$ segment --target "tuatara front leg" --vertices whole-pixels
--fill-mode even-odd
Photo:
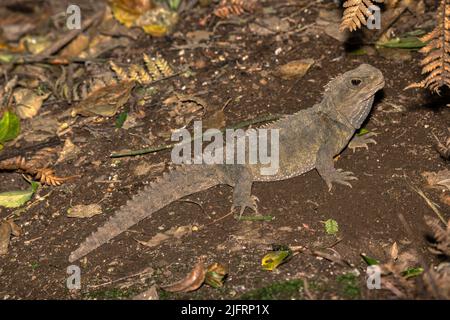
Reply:
[[[258,209],[257,204],[258,198],[252,195],[251,193],[253,181],[253,178],[250,171],[246,167],[242,167],[236,172],[235,183],[232,185],[234,186],[233,197],[233,203],[231,209],[232,213],[238,207],[240,208],[239,215],[240,218],[244,212],[246,208],[250,208],[258,215]]]
[[[372,138],[370,138],[378,135],[378,134],[374,132],[370,132],[361,136],[355,135],[349,143],[348,148],[352,149],[354,153],[355,152],[357,148],[363,148],[368,149],[368,144],[370,143],[377,144],[377,142]]]
[[[357,180],[358,178],[354,176],[352,172],[346,172],[341,169],[335,169],[333,159],[333,152],[330,144],[324,144],[319,150],[316,161],[316,168],[318,172],[327,185],[331,192],[333,182],[340,184],[345,185],[351,188],[352,186],[349,181],[353,180]]]

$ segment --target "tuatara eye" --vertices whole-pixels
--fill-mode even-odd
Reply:
[[[363,80],[355,78],[351,80],[351,84],[356,87],[360,85],[361,85],[362,81]]]

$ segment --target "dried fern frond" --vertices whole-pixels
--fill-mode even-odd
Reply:
[[[144,54],[143,57],[145,64],[150,76],[151,76],[154,81],[162,77],[161,73],[156,64],[155,61],[146,54]]]
[[[172,69],[167,61],[163,58],[159,56],[158,56],[155,61],[155,63],[163,77],[169,77],[173,75],[174,73],[173,69]]]
[[[404,89],[417,88],[427,88],[439,94],[441,87],[446,86],[450,88],[450,0],[441,0],[441,3],[438,9],[436,20],[438,24],[433,31],[426,35],[420,40],[423,42],[428,42],[428,44],[419,51],[427,56],[421,61],[422,69],[422,74],[428,74],[426,78],[422,81],[410,85]]]
[[[159,56],[158,56],[154,59],[150,58],[148,55],[144,54],[143,56],[145,64],[147,68],[149,74],[152,78],[154,82],[155,81],[163,78],[168,77],[174,74],[174,72],[167,61],[163,57]]]
[[[438,254],[442,254],[450,257],[450,219],[445,229],[442,227],[439,220],[431,217],[426,216],[425,221],[428,226],[432,230],[436,243],[434,243],[430,249],[433,253]]]
[[[49,168],[44,168],[40,169],[37,169],[35,175],[33,176],[43,184],[54,186],[58,186],[62,184],[65,181],[75,178],[75,176],[69,177],[64,177],[64,178],[56,176],[53,170]]]
[[[385,0],[348,0],[344,2],[343,6],[345,9],[343,15],[342,21],[340,26],[340,30],[343,31],[346,29],[353,31],[359,29],[363,25],[367,25],[367,18],[371,16],[369,9],[370,6],[374,5],[374,3],[383,3]]]
[[[246,12],[253,12],[256,7],[256,0],[222,0],[214,11],[213,14],[218,17],[223,19],[227,19],[232,15],[237,15],[237,16],[241,15]]]
[[[0,162],[0,170],[11,171],[15,171],[27,174],[33,177],[38,180],[43,184],[54,186],[59,186],[65,181],[75,178],[75,176],[62,178],[62,177],[55,176],[54,171],[46,166],[49,153],[51,148],[47,148],[40,150],[29,162],[23,157],[19,156],[1,161]]]
[[[112,61],[109,61],[111,68],[116,74],[120,81],[128,81],[130,80],[128,74],[126,70],[120,67]]]

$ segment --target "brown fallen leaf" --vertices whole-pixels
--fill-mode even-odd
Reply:
[[[75,106],[72,112],[72,117],[78,114],[84,116],[94,116],[98,115],[108,117],[115,115],[120,108],[129,100],[132,90],[135,84],[135,83],[131,81],[129,82],[122,82],[103,87],[92,92],[85,99]]]
[[[210,265],[209,265],[207,269],[205,279],[205,283],[215,288],[219,288],[223,287],[224,281],[228,273],[227,268],[223,265],[219,263],[214,263]]]
[[[450,206],[450,194],[442,194],[440,198],[441,201],[445,204],[449,206]]]
[[[295,60],[288,63],[284,65],[277,67],[275,71],[274,72],[275,75],[280,77],[286,80],[291,80],[291,79],[303,77],[314,63],[315,61],[312,59],[304,59],[300,60]]]
[[[399,250],[398,247],[397,242],[394,242],[394,243],[391,248],[390,251],[390,256],[391,260],[395,261],[396,260],[398,259]]]
[[[146,291],[134,297],[133,296],[133,300],[159,300],[159,297],[156,286],[154,284],[151,288]]]
[[[443,186],[449,190],[450,190],[450,170],[446,169],[436,172],[424,172],[421,174],[426,180],[429,186],[434,188],[438,187],[439,188]]]
[[[186,235],[190,234],[192,231],[192,226],[190,225],[185,225],[187,226],[175,227],[174,227],[163,233],[158,233],[148,241],[145,241],[135,240],[140,244],[150,248],[155,247],[168,240],[172,238],[180,239]]]
[[[15,90],[13,94],[14,99],[16,104],[16,111],[20,118],[25,119],[34,117],[39,111],[43,103],[50,95],[49,93],[42,95],[38,95],[35,91],[25,88],[20,88]]]
[[[79,205],[69,208],[67,212],[67,217],[76,218],[89,218],[102,213],[101,205],[97,204],[91,204],[89,205]]]
[[[8,253],[8,250],[10,242],[11,235],[18,236],[20,236],[21,232],[21,229],[11,220],[5,220],[7,221],[3,221],[0,225],[0,255],[4,255]]]
[[[214,113],[204,120],[203,125],[205,129],[214,128],[221,129],[225,127],[226,121],[226,119],[225,114],[223,109],[219,109],[214,112]]]
[[[90,46],[91,38],[87,35],[82,33],[78,36],[62,50],[61,49],[60,58],[65,58],[67,59],[79,57],[80,54]]]
[[[187,292],[194,291],[201,287],[205,280],[206,272],[204,265],[202,257],[197,263],[192,270],[186,277],[181,280],[176,282],[169,285],[163,286],[160,288],[169,292]]]
[[[56,162],[56,164],[62,163],[62,162],[75,159],[81,151],[80,148],[73,143],[70,138],[67,138],[64,143],[63,149],[59,152],[59,156]]]

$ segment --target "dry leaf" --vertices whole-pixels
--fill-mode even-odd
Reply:
[[[148,241],[145,241],[135,240],[140,244],[150,248],[155,247],[159,245],[163,242],[171,238],[170,237],[170,236],[164,233],[158,233]]]
[[[399,252],[397,242],[394,242],[394,243],[391,248],[390,251],[390,258],[394,261],[398,259],[398,256]]]
[[[132,90],[134,86],[134,82],[122,82],[115,84],[98,89],[90,93],[87,98],[82,101],[73,109],[72,114],[74,116],[78,114],[85,116],[91,116],[98,115],[108,117],[115,115],[120,108],[129,100]]]
[[[223,109],[218,109],[220,110],[215,111],[212,115],[205,120],[204,119],[203,125],[205,129],[214,128],[221,129],[225,127],[226,121],[226,119],[225,114]]]
[[[423,172],[422,175],[426,180],[429,186],[432,187],[442,186],[450,190],[450,170],[446,169],[436,172]]]
[[[89,36],[82,33],[71,42],[61,51],[60,56],[62,58],[75,58],[80,56],[80,54],[90,46],[91,40]]]
[[[68,209],[67,213],[67,217],[76,218],[89,218],[102,213],[101,205],[97,204],[91,204],[89,205],[78,205]]]
[[[133,300],[159,300],[159,297],[156,286],[154,284],[151,288],[146,291],[134,297],[133,296]]]
[[[219,288],[223,287],[224,281],[228,273],[227,268],[223,265],[219,263],[214,263],[210,265],[209,265],[206,272],[205,281],[206,284],[210,285],[215,288]]]
[[[448,194],[443,194],[442,196],[441,194],[440,200],[445,204],[449,206],[450,206],[450,195]]]
[[[175,12],[163,7],[154,7],[152,1],[138,1],[114,0],[110,2],[113,15],[117,20],[128,28],[135,27],[140,27],[147,33],[153,36],[160,37],[166,35],[172,31],[178,21],[178,14]]]
[[[62,150],[59,154],[59,158],[57,159],[56,164],[62,163],[62,162],[70,160],[75,159],[80,152],[81,151],[79,147],[78,147],[72,142],[70,138],[67,138],[64,143],[63,149]]]
[[[18,236],[21,234],[21,229],[11,220],[5,220],[7,221],[3,221],[0,225],[0,255],[4,255],[7,254],[10,242],[11,235]]]
[[[43,103],[50,95],[50,93],[43,95],[38,95],[32,90],[25,88],[20,88],[15,90],[13,94],[14,99],[16,104],[16,111],[20,118],[25,119],[34,117],[40,109]]]
[[[200,259],[195,266],[191,272],[183,279],[179,281],[169,285],[161,287],[164,290],[170,292],[188,292],[196,290],[201,287],[204,282],[206,274],[206,270],[205,270],[203,261],[204,260]]]
[[[11,233],[11,227],[9,223],[5,221],[0,224],[0,255],[4,255],[7,254],[10,241]]]
[[[291,79],[303,77],[314,63],[314,59],[303,59],[301,60],[295,60],[288,63],[284,65],[280,66],[275,70],[274,74],[284,79],[289,80]]]
[[[185,225],[187,226],[175,227],[174,227],[163,233],[158,233],[148,241],[143,241],[135,240],[139,243],[145,246],[150,248],[155,247],[159,245],[163,242],[173,238],[179,239],[186,235],[190,234],[192,231],[192,226],[190,225]]]

